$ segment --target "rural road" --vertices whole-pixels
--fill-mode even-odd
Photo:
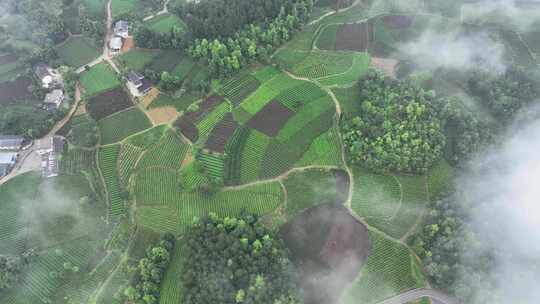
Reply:
[[[143,21],[147,21],[161,15],[169,13],[168,12],[168,5],[170,1],[171,0],[167,0],[164,2],[164,6],[162,10],[152,15],[148,16],[144,18],[143,17]]]
[[[431,289],[422,288],[418,289],[411,290],[387,299],[377,303],[378,304],[403,304],[417,300],[418,300],[424,297],[428,297],[437,302],[443,304],[463,304],[458,300],[440,291]]]

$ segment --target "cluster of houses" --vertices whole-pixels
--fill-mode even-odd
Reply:
[[[48,111],[53,111],[59,108],[62,103],[65,99],[63,88],[63,83],[62,76],[50,67],[43,63],[39,63],[34,66],[34,73],[38,80],[41,82],[42,88],[47,90],[47,93],[43,101],[44,102],[44,106]]]
[[[24,142],[24,138],[18,136],[4,135],[0,135],[0,178],[1,178],[9,174],[14,167],[16,163],[19,156],[19,152],[23,147]]]
[[[34,150],[41,158],[41,173],[44,178],[58,176],[59,172],[59,162],[60,156],[63,151],[65,142],[64,138],[60,136],[47,137],[43,139],[38,140],[33,143],[28,143],[22,136],[4,135],[0,135],[0,179],[8,175],[14,168],[19,158],[21,151],[28,149],[33,144],[35,145]]]
[[[112,54],[113,53],[118,53],[122,49],[124,42],[124,40],[128,38],[129,34],[129,25],[127,21],[122,20],[118,21],[114,24],[113,32],[114,30],[114,36],[110,38],[109,44],[109,48]]]

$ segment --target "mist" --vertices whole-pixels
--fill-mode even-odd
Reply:
[[[485,303],[486,296],[499,303],[509,303],[532,304],[540,303],[540,230],[540,140],[540,119],[522,124],[516,125],[509,131],[503,144],[472,163],[473,168],[457,180],[457,187],[463,198],[473,206],[468,215],[468,223],[478,242],[478,246],[463,248],[462,259],[478,259],[485,254],[494,256],[494,262],[489,271],[488,278],[464,276],[458,282],[464,286],[474,286],[479,296],[475,304]]]
[[[462,7],[462,21],[469,23],[480,23],[484,20],[496,21],[507,26],[511,26],[520,31],[524,31],[529,29],[537,22],[540,17],[540,5],[535,7],[525,4],[519,4],[524,1],[508,0],[489,0],[471,4],[467,4]]]

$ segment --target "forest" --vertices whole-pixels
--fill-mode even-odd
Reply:
[[[276,234],[263,225],[256,215],[245,215],[235,218],[226,217],[222,218],[211,212],[207,217],[196,220],[185,235],[184,244],[185,256],[182,275],[184,292],[182,296],[182,303],[190,304],[203,303],[242,303],[251,304],[262,303],[266,304],[285,303],[291,304],[302,303],[291,272],[291,265],[285,245]]]

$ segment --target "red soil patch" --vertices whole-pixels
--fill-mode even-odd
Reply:
[[[184,116],[185,118],[193,123],[195,123],[199,120],[204,116],[212,111],[217,105],[221,104],[224,100],[225,99],[221,96],[217,95],[211,95],[203,101],[202,102],[198,104],[199,108],[197,111],[189,112],[185,113]]]
[[[370,43],[373,39],[373,22],[364,22],[362,23],[344,24],[339,27],[336,34],[336,42],[335,49],[338,50],[359,51],[363,52],[368,50]]]
[[[130,50],[135,47],[135,43],[133,38],[131,37],[127,37],[129,38],[124,39],[123,44],[121,51],[121,53],[125,53],[129,51]]]
[[[389,58],[384,58],[372,57],[370,63],[370,67],[381,71],[387,76],[392,78],[396,78],[396,67],[399,62],[398,60]]]
[[[263,133],[268,136],[273,137],[277,135],[281,129],[290,118],[294,116],[294,112],[276,100],[272,100],[266,105],[255,115],[247,122],[247,126],[255,129]]]
[[[5,54],[0,56],[0,65],[11,63],[16,61],[17,60],[17,56],[13,54]]]
[[[383,16],[383,21],[386,27],[396,29],[404,29],[410,27],[414,19],[414,17],[412,16],[398,15],[392,15],[388,16]]]
[[[182,134],[192,142],[193,142],[197,141],[198,137],[199,137],[198,130],[194,123],[190,121],[184,116],[183,116],[178,119],[175,121],[174,125]]]
[[[31,92],[28,89],[32,83],[31,79],[25,77],[21,77],[13,81],[11,81],[0,83],[0,105],[5,104],[10,104],[23,99],[28,98],[32,96]]]
[[[211,132],[206,143],[205,148],[218,153],[224,153],[226,144],[233,135],[237,128],[238,124],[234,119],[232,113],[228,112],[225,116],[216,126]]]
[[[115,88],[91,98],[88,103],[87,109],[90,114],[95,120],[99,120],[129,107],[133,106],[133,104],[126,93],[120,88]]]

